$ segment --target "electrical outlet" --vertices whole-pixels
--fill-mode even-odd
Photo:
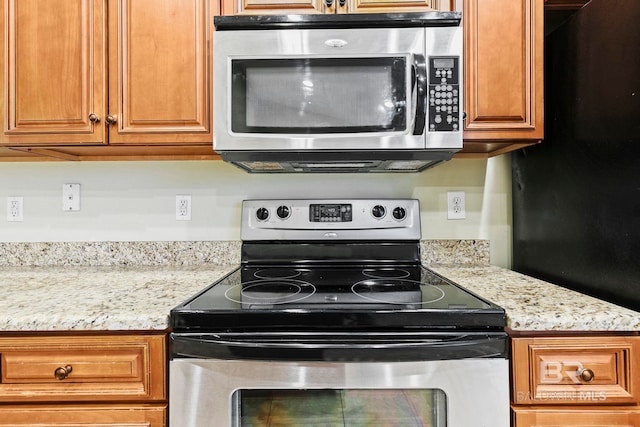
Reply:
[[[176,195],[176,220],[182,220],[191,221],[191,195]]]
[[[466,219],[466,201],[465,192],[458,191],[454,192],[447,192],[447,218],[451,220],[452,219]]]
[[[11,196],[7,198],[7,221],[19,222],[23,221],[23,196]]]
[[[80,184],[64,183],[62,189],[62,211],[80,211]]]

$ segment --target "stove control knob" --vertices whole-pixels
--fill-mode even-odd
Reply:
[[[372,214],[374,217],[379,219],[385,216],[386,211],[384,206],[380,205],[377,205],[372,208]]]
[[[282,205],[278,207],[276,212],[278,217],[281,219],[287,219],[290,215],[290,209],[288,206]]]
[[[262,207],[258,209],[257,208],[256,215],[257,219],[261,221],[264,221],[268,219],[269,217],[269,212],[267,208]]]
[[[401,220],[405,219],[406,215],[406,211],[404,208],[400,207],[395,207],[392,214],[396,220]]]

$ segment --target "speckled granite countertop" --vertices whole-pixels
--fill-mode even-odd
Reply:
[[[80,330],[163,330],[167,328],[171,309],[206,287],[235,267],[229,266],[205,266],[185,267],[167,266],[123,267],[119,266],[101,267],[0,267],[0,280],[2,297],[0,301],[0,331],[57,331]]]
[[[454,266],[433,265],[433,270],[465,287],[469,290],[499,305],[505,309],[507,317],[507,325],[510,329],[524,331],[640,331],[640,313],[521,274],[495,266]]]
[[[130,330],[162,330],[168,328],[168,315],[170,310],[232,270],[234,266],[150,267],[6,267],[0,268],[0,280],[3,297],[0,303],[0,331]],[[617,306],[504,269],[492,266],[434,265],[431,269],[506,309],[509,328],[516,330],[538,331],[542,330],[583,331],[640,331],[640,313]]]
[[[61,331],[166,330],[170,310],[235,268],[239,261],[240,242],[99,242],[95,243],[0,243],[0,331]],[[640,313],[571,291],[506,269],[488,265],[489,246],[487,241],[442,241],[422,242],[423,262],[437,272],[479,295],[505,308],[508,328],[519,331],[640,331]]]

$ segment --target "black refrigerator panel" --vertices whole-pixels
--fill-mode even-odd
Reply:
[[[545,141],[539,145],[523,149],[513,154],[513,265],[515,270],[536,277],[640,311],[640,0],[593,0],[545,38]]]

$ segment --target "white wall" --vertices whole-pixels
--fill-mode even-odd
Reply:
[[[349,197],[374,198],[397,197],[417,198],[421,202],[423,239],[491,239],[491,262],[509,268],[511,264],[511,185],[510,156],[504,155],[487,160],[457,159],[418,174],[336,174],[252,175],[218,161],[148,162],[72,162],[37,163],[0,163],[0,229],[0,242],[78,241],[239,240],[240,201],[249,198],[296,198]],[[467,220],[446,220],[446,191],[466,191]],[[62,183],[81,183],[81,210],[77,212],[62,212]],[[7,196],[24,196],[24,222],[10,222],[6,221],[6,200]],[[175,194],[192,194],[192,221],[175,221]]]

